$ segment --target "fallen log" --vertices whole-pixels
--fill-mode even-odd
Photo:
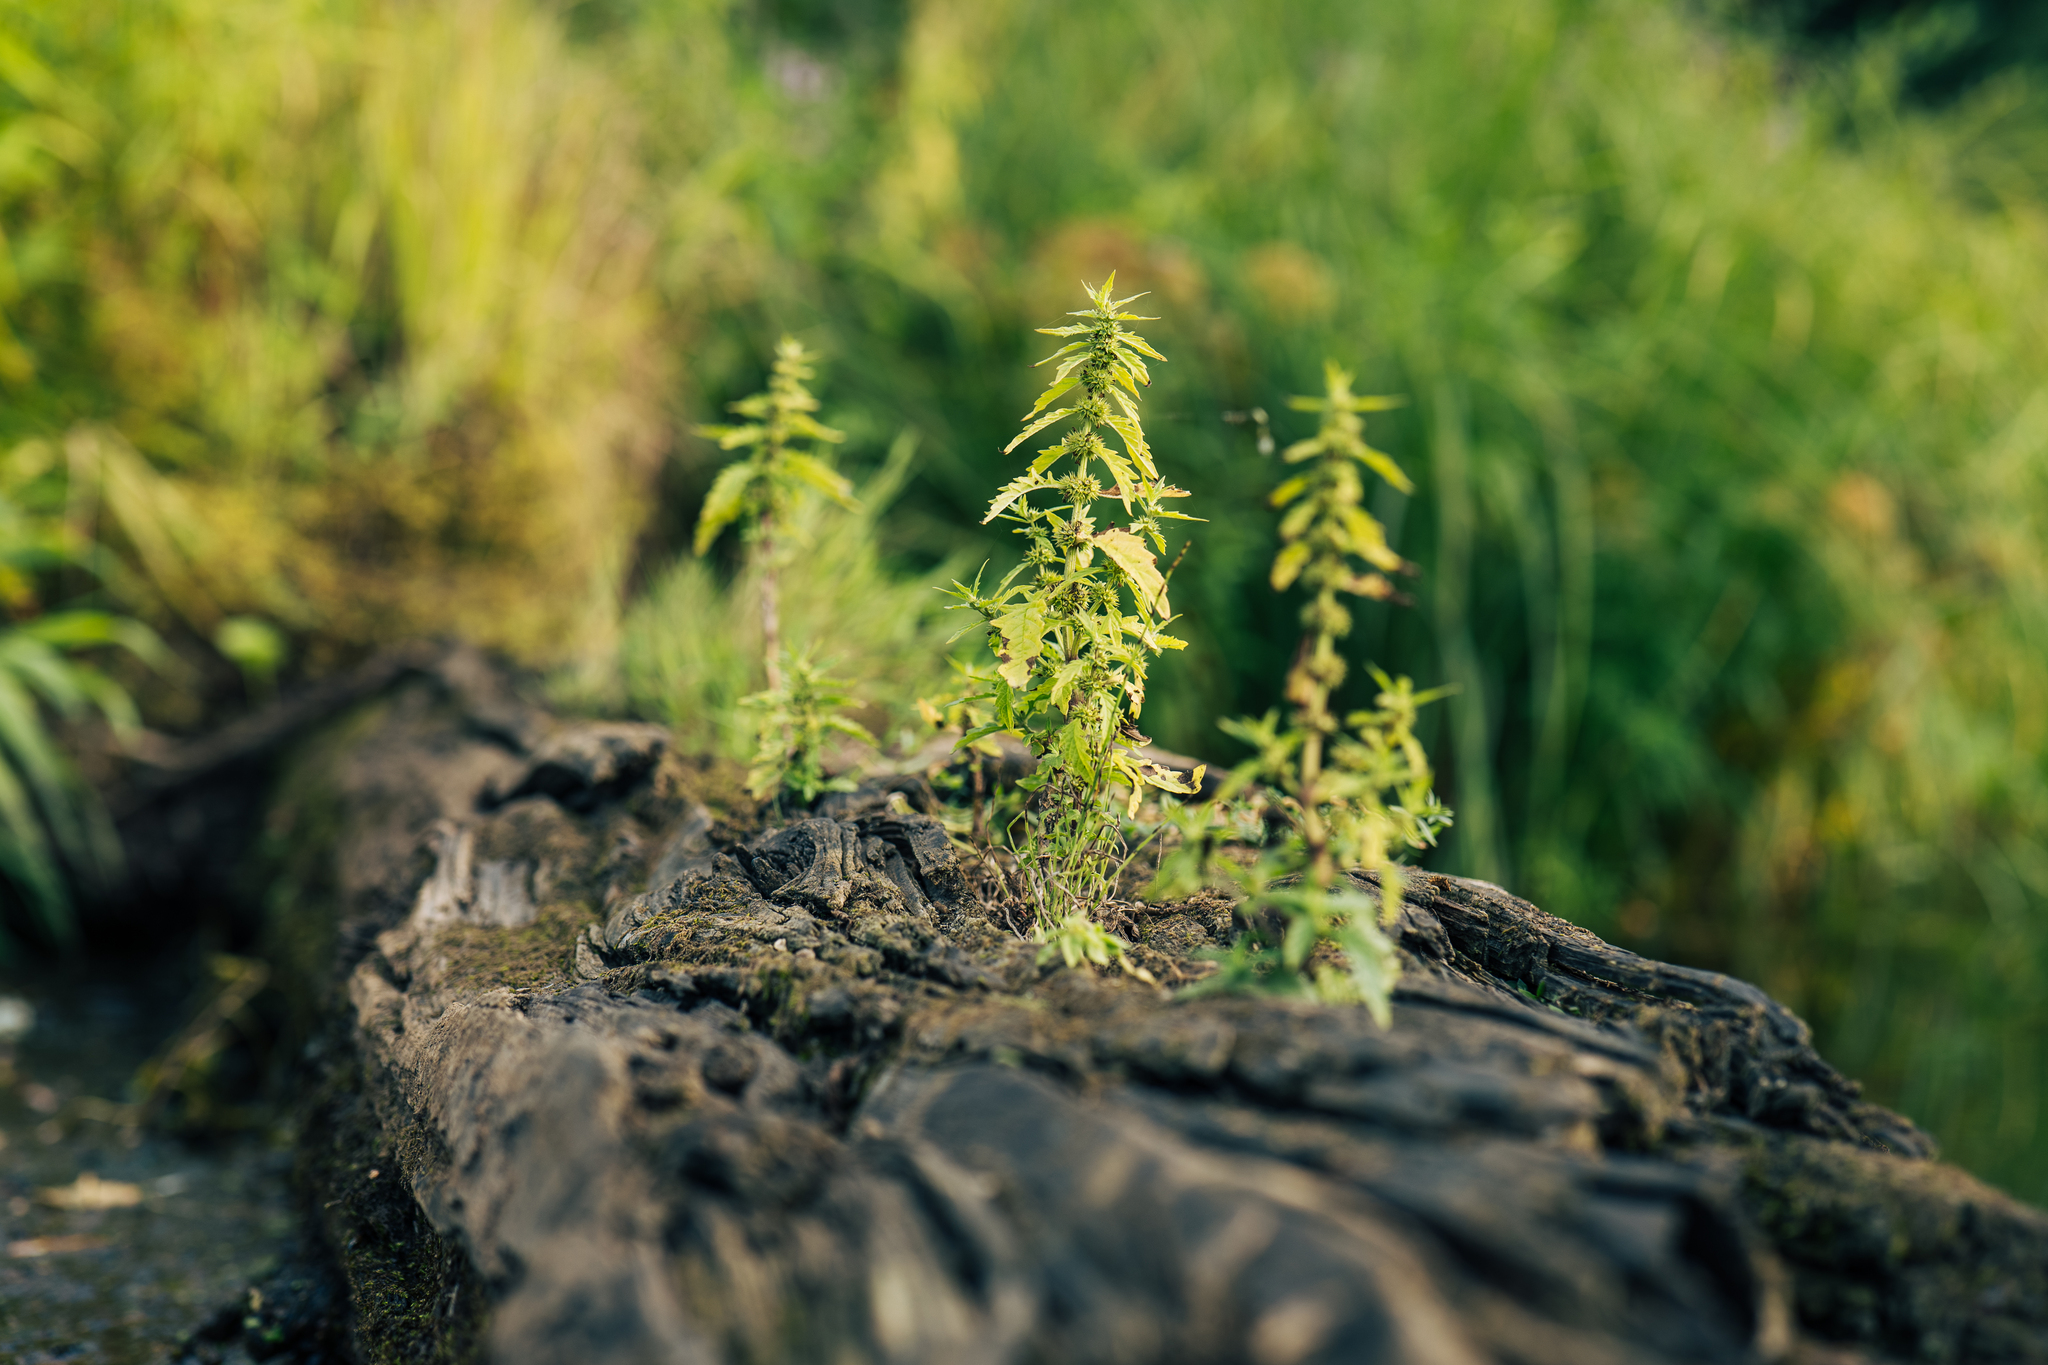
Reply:
[[[675,1361],[1528,1362],[2048,1360],[2048,1218],[1945,1165],[1909,1120],[1869,1103],[1815,1051],[1802,1021],[1746,982],[1638,958],[1487,883],[1415,874],[1398,916],[1404,974],[1387,1031],[1360,1010],[1254,998],[1181,998],[1141,981],[1048,967],[975,898],[944,828],[878,790],[766,831],[653,726],[564,722],[425,667],[300,752],[272,802],[272,951],[313,1023],[321,1088],[301,1140],[301,1175],[349,1297],[355,1353],[370,1361],[470,1358],[536,1365]],[[1236,931],[1228,902],[1203,897],[1137,913],[1134,956],[1163,982],[1189,976]]]

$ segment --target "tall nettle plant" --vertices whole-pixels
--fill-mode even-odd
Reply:
[[[783,667],[778,578],[797,506],[807,496],[820,495],[849,509],[856,507],[851,485],[825,458],[824,447],[844,441],[844,434],[817,421],[818,402],[805,383],[814,376],[809,354],[800,341],[785,335],[778,343],[767,390],[730,404],[730,411],[746,420],[740,423],[699,427],[699,434],[717,441],[721,449],[747,452],[720,471],[707,496],[695,531],[694,550],[701,557],[729,525],[741,524],[761,585],[761,625],[769,691],[781,688]]]
[[[852,783],[825,775],[822,761],[826,745],[837,735],[872,743],[869,732],[843,714],[854,698],[805,650],[785,652],[780,619],[779,576],[784,558],[796,545],[794,516],[804,498],[822,496],[850,510],[857,508],[849,481],[830,465],[824,450],[845,436],[815,419],[820,404],[806,384],[815,374],[801,342],[785,335],[778,344],[767,390],[729,405],[744,422],[698,428],[725,449],[746,452],[719,473],[708,494],[696,528],[694,550],[702,556],[729,525],[742,525],[759,588],[766,689],[741,699],[740,705],[755,716],[757,738],[747,786],[754,797],[808,805],[822,791],[848,788]]]
[[[1385,1025],[1400,959],[1383,927],[1397,915],[1404,885],[1400,854],[1430,846],[1452,816],[1435,798],[1430,762],[1414,732],[1417,709],[1444,691],[1416,694],[1409,680],[1371,669],[1378,688],[1372,708],[1338,718],[1331,701],[1349,671],[1338,645],[1353,626],[1345,598],[1385,599],[1397,595],[1388,574],[1409,568],[1387,543],[1383,527],[1364,507],[1367,471],[1406,493],[1413,487],[1395,461],[1366,442],[1362,414],[1394,406],[1394,399],[1353,395],[1352,376],[1331,362],[1322,398],[1293,398],[1291,407],[1321,413],[1318,433],[1285,449],[1283,460],[1306,467],[1277,486],[1270,501],[1281,510],[1280,547],[1269,578],[1276,591],[1300,585],[1310,593],[1302,612],[1303,633],[1284,687],[1291,714],[1222,722],[1224,730],[1252,746],[1253,756],[1233,770],[1214,804],[1221,809],[1256,784],[1280,795],[1291,832],[1248,864],[1215,856],[1207,810],[1189,814],[1180,851],[1163,865],[1154,894],[1180,894],[1206,883],[1220,883],[1244,896],[1244,913],[1254,926],[1202,989],[1253,991],[1362,1002]],[[1348,971],[1310,961],[1318,943],[1338,944]],[[1370,871],[1378,881],[1378,900],[1341,873]],[[1261,910],[1278,912],[1275,933]]]
[[[1117,948],[1089,915],[1111,897],[1127,855],[1121,819],[1134,814],[1146,788],[1191,795],[1200,781],[1145,758],[1139,722],[1150,659],[1184,643],[1164,631],[1173,618],[1158,557],[1165,553],[1164,523],[1197,520],[1166,506],[1188,494],[1161,477],[1141,423],[1138,401],[1152,380],[1146,361],[1165,358],[1126,324],[1150,320],[1123,310],[1140,296],[1113,298],[1114,275],[1088,293],[1089,307],[1069,315],[1080,321],[1040,331],[1067,340],[1040,364],[1056,367],[1005,453],[1046,432],[1056,434],[992,500],[983,524],[1003,518],[1026,543],[1023,561],[989,592],[956,582],[952,595],[982,617],[996,661],[992,685],[981,697],[994,714],[962,742],[1005,731],[1028,742],[1038,767],[1025,784],[1032,796],[1012,839],[1024,892],[1032,903],[1039,935],[1069,959],[1107,962]]]

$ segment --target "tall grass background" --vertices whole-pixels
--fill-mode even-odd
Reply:
[[[58,436],[87,422],[120,435],[199,511],[186,579],[140,571],[121,605],[167,628],[232,609],[277,619],[316,664],[401,633],[460,629],[566,673],[576,694],[672,719],[717,744],[713,702],[744,686],[744,582],[675,555],[719,456],[687,431],[758,385],[774,336],[789,329],[825,353],[820,389],[859,477],[907,427],[920,453],[871,538],[822,528],[791,617],[862,670],[869,695],[907,703],[937,567],[1013,553],[978,523],[1049,321],[1106,271],[1150,294],[1166,364],[1146,405],[1162,461],[1205,517],[1175,583],[1190,649],[1157,670],[1147,723],[1169,746],[1229,759],[1214,718],[1272,705],[1295,626],[1263,585],[1273,472],[1224,412],[1282,408],[1334,357],[1409,404],[1374,427],[1420,485],[1376,509],[1419,569],[1413,607],[1374,608],[1353,638],[1358,656],[1461,693],[1433,711],[1431,747],[1460,820],[1432,865],[1498,882],[1635,949],[1755,978],[1813,1021],[1826,1054],[1938,1134],[1951,1156],[2028,1198],[2048,1199],[2048,208],[2043,103],[2025,71],[1993,75],[1932,109],[1901,94],[1956,23],[1891,28],[1818,56],[1738,14],[1667,0],[1435,0],[1431,3],[941,0],[836,6],[676,0],[143,0],[74,9],[0,0],[0,443]]]

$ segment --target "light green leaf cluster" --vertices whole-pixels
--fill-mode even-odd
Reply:
[[[1219,881],[1246,896],[1247,911],[1277,910],[1285,926],[1276,943],[1255,932],[1242,939],[1203,990],[1251,990],[1362,1002],[1384,1026],[1400,961],[1381,925],[1397,915],[1403,887],[1399,856],[1431,845],[1452,816],[1435,798],[1430,763],[1414,731],[1418,707],[1445,694],[1445,689],[1417,694],[1409,680],[1371,669],[1378,688],[1373,707],[1338,719],[1330,711],[1330,698],[1348,671],[1336,644],[1352,627],[1341,595],[1383,599],[1396,595],[1385,573],[1407,567],[1388,545],[1384,529],[1365,509],[1361,465],[1405,493],[1413,486],[1392,459],[1366,444],[1361,414],[1395,406],[1395,400],[1352,395],[1352,375],[1329,362],[1324,396],[1291,400],[1292,408],[1321,413],[1319,433],[1287,448],[1282,458],[1309,468],[1278,485],[1269,501],[1284,510],[1271,581],[1277,590],[1301,583],[1312,594],[1302,613],[1304,636],[1285,689],[1293,713],[1284,727],[1277,710],[1256,719],[1225,720],[1221,728],[1253,749],[1252,756],[1233,770],[1212,806],[1181,815],[1181,847],[1163,863],[1152,894],[1169,896]],[[1291,836],[1247,866],[1216,857],[1213,816],[1257,783],[1281,794],[1293,827]],[[1356,890],[1335,890],[1339,872],[1357,869],[1377,875],[1378,902]],[[1310,965],[1315,946],[1324,940],[1339,945],[1350,972]]]
[[[997,663],[989,700],[994,716],[962,742],[1005,731],[1026,740],[1038,761],[1019,859],[1043,933],[1086,913],[1109,895],[1122,849],[1110,792],[1122,791],[1125,813],[1134,813],[1146,789],[1191,793],[1200,783],[1142,758],[1135,748],[1148,742],[1138,729],[1150,657],[1184,645],[1163,629],[1172,620],[1167,579],[1156,558],[1166,550],[1163,522],[1196,520],[1165,505],[1188,494],[1162,478],[1142,426],[1137,401],[1152,379],[1146,361],[1166,359],[1125,324],[1150,320],[1124,310],[1140,296],[1115,299],[1113,274],[1099,287],[1088,287],[1089,307],[1069,315],[1081,321],[1040,331],[1067,340],[1040,364],[1056,368],[1004,453],[1063,422],[1071,424],[992,499],[983,524],[1003,518],[1028,542],[1023,561],[989,592],[956,581],[952,595],[983,618]]]
[[[1156,980],[1148,970],[1133,964],[1125,954],[1127,944],[1083,913],[1078,912],[1043,930],[1038,961],[1043,964],[1059,958],[1069,970],[1085,966],[1101,969],[1116,967],[1126,974],[1156,985]]]
[[[1317,460],[1309,470],[1284,481],[1269,495],[1272,506],[1287,509],[1280,528],[1284,547],[1271,569],[1271,583],[1276,590],[1285,590],[1313,564],[1306,586],[1332,604],[1337,592],[1382,599],[1393,595],[1392,585],[1382,574],[1403,569],[1404,563],[1386,543],[1384,528],[1362,507],[1364,484],[1356,466],[1362,465],[1405,494],[1413,492],[1413,484],[1392,459],[1365,441],[1361,414],[1399,406],[1399,400],[1383,397],[1354,397],[1350,391],[1352,376],[1333,363],[1326,363],[1326,395],[1320,398],[1294,397],[1289,407],[1325,414],[1319,434],[1290,445],[1281,456],[1288,464]],[[1381,572],[1355,572],[1346,561],[1355,555]]]
[[[1283,859],[1263,859],[1252,868],[1231,867],[1231,888],[1244,894],[1247,913],[1267,909],[1280,911],[1285,926],[1277,943],[1264,942],[1256,934],[1244,934],[1219,961],[1219,970],[1184,993],[1189,996],[1238,993],[1309,999],[1328,1004],[1363,1004],[1383,1028],[1391,1022],[1391,994],[1400,973],[1399,957],[1388,937],[1376,925],[1380,903],[1362,892],[1319,889],[1286,879]],[[1324,942],[1334,942],[1344,954],[1345,970],[1311,960],[1316,946]]]
[[[1383,869],[1403,852],[1430,847],[1451,818],[1434,797],[1432,768],[1414,729],[1419,707],[1447,695],[1450,688],[1417,693],[1408,678],[1392,678],[1374,666],[1369,669],[1379,688],[1372,709],[1349,713],[1322,746],[1316,789],[1323,840],[1333,869]],[[1233,769],[1219,793],[1219,802],[1234,800],[1255,782],[1289,793],[1298,803],[1302,788],[1302,763],[1311,733],[1299,720],[1283,729],[1278,711],[1269,711],[1259,719],[1224,719],[1219,727],[1253,748],[1254,755]]]
[[[846,682],[829,676],[828,668],[805,652],[783,660],[779,685],[740,699],[739,706],[755,714],[758,740],[747,783],[750,794],[760,801],[788,794],[806,807],[824,792],[851,790],[855,783],[843,776],[829,776],[823,762],[836,737],[872,746],[876,739],[862,726],[843,713],[858,703]]]
[[[746,422],[698,429],[725,449],[748,452],[719,473],[701,509],[694,546],[700,557],[729,524],[744,522],[758,585],[766,690],[741,699],[740,705],[760,712],[749,790],[759,799],[796,796],[804,805],[841,784],[826,779],[819,764],[824,742],[832,733],[874,742],[864,729],[839,713],[852,700],[812,662],[807,651],[784,666],[778,569],[779,549],[800,537],[802,523],[795,518],[806,498],[819,494],[847,510],[859,510],[849,482],[823,459],[820,447],[844,440],[843,433],[823,425],[813,416],[820,404],[805,384],[814,374],[803,344],[786,335],[778,342],[768,389],[729,405]]]
[[[844,434],[821,423],[813,416],[820,406],[805,384],[814,374],[809,355],[799,340],[785,336],[778,343],[768,389],[729,405],[731,412],[748,420],[740,424],[703,426],[697,432],[718,442],[721,449],[748,452],[720,472],[709,491],[695,530],[694,550],[702,556],[728,526],[743,520],[749,535],[759,539],[786,522],[797,501],[807,494],[819,494],[848,509],[855,507],[851,483],[824,459],[817,447],[842,442]]]
[[[944,600],[932,588],[961,574],[960,561],[944,563],[927,576],[905,577],[890,562],[878,527],[910,475],[918,444],[907,430],[892,443],[881,466],[855,485],[860,510],[849,512],[819,498],[797,509],[784,529],[787,541],[803,545],[802,572],[779,574],[779,609],[783,633],[854,679],[889,679],[889,687],[868,694],[888,720],[869,722],[877,730],[918,723],[917,695],[945,695],[951,683],[944,643],[955,627],[944,618]],[[755,560],[728,576],[707,560],[685,553],[657,575],[624,620],[621,654],[622,687],[637,713],[669,723],[683,751],[722,754],[745,764],[753,755],[756,738],[752,717],[737,710],[738,699],[764,687],[759,601],[768,568]]]

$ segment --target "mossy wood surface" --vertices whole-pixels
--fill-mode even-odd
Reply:
[[[1262,1362],[2048,1361],[2048,1218],[1942,1164],[1910,1121],[1875,1107],[1812,1050],[1804,1023],[1745,982],[1637,958],[1486,883],[1414,874],[1398,922],[1404,973],[1388,1031],[1358,1009],[1239,997],[1177,1001],[1141,981],[1050,968],[984,909],[941,826],[874,792],[828,797],[818,815],[763,832],[725,775],[673,754],[656,727],[558,723],[473,669],[417,676],[290,773],[272,820],[284,840],[306,811],[297,898],[277,898],[278,927],[338,954],[304,994],[328,1019],[326,1121],[309,1125],[304,1166],[350,1288],[357,1348],[370,1361],[485,1358],[505,1362]],[[1133,956],[1163,981],[1189,978],[1233,932],[1233,908],[1214,897],[1135,912]]]

